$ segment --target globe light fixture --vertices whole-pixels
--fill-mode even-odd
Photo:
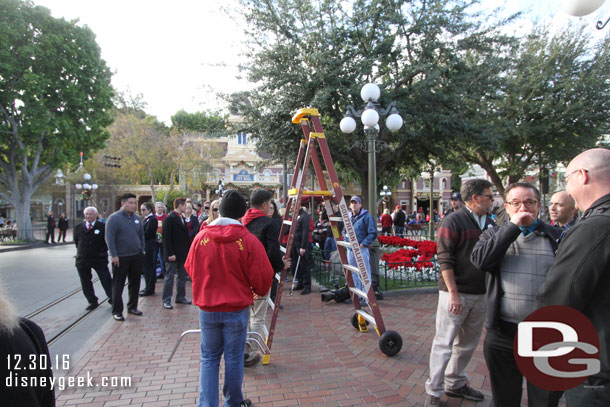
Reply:
[[[350,116],[345,116],[340,122],[340,128],[343,133],[348,133],[346,134],[352,133],[355,131],[357,124],[354,118]]]
[[[394,113],[387,117],[386,122],[386,126],[389,130],[393,132],[397,131],[401,128],[403,124],[403,120],[401,116],[396,113]]]
[[[371,101],[375,102],[379,99],[381,92],[380,93],[380,89],[377,84],[371,83],[367,83],[362,87],[361,92],[361,97],[365,103]]]
[[[375,109],[371,108],[367,108],[362,114],[361,119],[363,125],[370,127],[375,127],[379,121],[379,114]]]
[[[592,13],[599,9],[606,0],[563,0],[562,5],[563,10],[568,14],[577,17],[582,17]],[[610,17],[604,22],[601,20],[597,21],[596,28],[599,30],[603,29],[610,21]]]

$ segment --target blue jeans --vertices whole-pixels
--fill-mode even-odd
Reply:
[[[366,267],[366,271],[370,281],[372,282],[371,277],[369,248],[360,248],[360,250],[364,263]],[[352,272],[352,276],[354,281],[354,286],[359,289],[363,291],[367,292],[364,287],[357,273]],[[357,263],[354,255],[351,249],[347,249],[347,255],[348,261],[350,265],[357,267]]]
[[[221,357],[224,351],[225,365],[225,376],[223,388],[224,402],[223,407],[238,407],[244,398],[241,389],[244,371],[244,355],[249,315],[249,306],[243,310],[232,312],[215,312],[199,311],[199,320],[201,332],[200,381],[200,390],[199,407],[219,407],[219,368]]]

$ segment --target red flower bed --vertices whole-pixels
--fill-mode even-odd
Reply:
[[[384,253],[381,259],[387,263],[409,263],[406,267],[414,267],[420,270],[434,267],[433,263],[428,261],[434,257],[437,251],[437,244],[433,241],[417,241],[405,238],[394,236],[378,236],[379,241],[382,245],[398,247],[410,247],[407,249],[401,249],[391,253]],[[395,268],[401,265],[391,265],[390,267]]]

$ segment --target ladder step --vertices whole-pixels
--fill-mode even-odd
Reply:
[[[343,218],[341,217],[329,217],[330,222],[331,221],[338,222],[343,222]]]
[[[283,224],[289,225],[292,225],[292,221],[290,220],[285,220],[284,219]]]
[[[339,247],[340,246],[346,247],[351,249],[352,248],[352,244],[350,242],[342,241],[336,241],[336,243]]]
[[[282,246],[280,246],[280,250],[284,253],[286,253],[286,248]]]
[[[361,316],[371,324],[376,327],[377,326],[375,318],[371,315],[366,312],[361,310],[356,310],[357,314]]]
[[[359,273],[360,272],[358,268],[354,266],[348,264],[344,264],[343,266],[344,268],[353,272]]]
[[[367,294],[363,291],[354,287],[349,287],[349,290],[354,293],[358,295],[360,297],[366,300],[368,300],[368,298]]]
[[[302,193],[303,196],[312,196],[316,197],[323,196],[321,197],[327,196],[331,197],[333,196],[333,192],[329,191],[317,190],[313,191],[307,190],[303,190]],[[299,188],[289,189],[288,194],[290,196],[296,196],[299,192]]]
[[[275,305],[273,301],[272,302],[271,298],[267,298],[267,303],[272,310],[276,309],[275,308]]]

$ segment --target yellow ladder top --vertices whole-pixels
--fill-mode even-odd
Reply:
[[[300,124],[301,120],[302,119],[307,116],[320,116],[318,110],[314,108],[302,108],[297,111],[297,112],[293,117],[292,119],[292,123],[299,124]]]
[[[331,197],[333,196],[333,192],[329,191],[317,190],[312,191],[308,190],[303,190],[302,196],[327,196]],[[293,188],[288,191],[288,195],[291,196],[295,196],[298,194],[299,190],[298,188]]]

